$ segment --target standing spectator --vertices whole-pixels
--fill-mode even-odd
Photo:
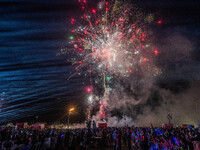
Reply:
[[[131,150],[131,131],[129,126],[128,131],[128,149]]]
[[[146,133],[146,131],[144,128],[142,131],[142,138],[140,142],[140,150],[148,150],[149,149],[148,140],[148,139],[145,133]]]
[[[6,141],[5,140],[2,144],[2,150],[11,150],[11,148],[13,144],[10,139],[10,136],[8,134]]]
[[[50,150],[54,150],[56,146],[57,141],[57,137],[56,139],[54,132],[51,136]]]
[[[117,150],[121,150],[121,140],[122,134],[120,130],[118,130],[117,139]]]
[[[114,143],[114,150],[116,150],[117,142],[116,140],[117,136],[117,132],[115,130],[112,135],[113,135]]]

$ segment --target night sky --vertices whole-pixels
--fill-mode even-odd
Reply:
[[[77,116],[72,118],[72,122],[82,122],[85,118],[84,112],[86,105],[84,101],[84,88],[88,82],[80,77],[75,77],[70,80],[66,80],[70,76],[70,72],[74,69],[72,65],[67,62],[64,56],[57,56],[61,48],[66,35],[71,26],[70,21],[71,16],[78,16],[78,2],[74,0],[0,0],[0,86],[0,122],[8,121],[27,120],[34,120],[36,115],[40,121],[53,122],[57,120],[66,120],[66,110],[68,106],[73,105],[78,109],[75,116]],[[200,23],[198,11],[200,4],[197,0],[139,0],[134,2],[145,10],[148,11],[156,12],[163,23],[157,31],[159,36],[175,30],[190,39],[194,44],[194,55],[193,57],[194,67],[199,68],[199,55]],[[89,1],[95,3],[94,0]],[[200,80],[198,78],[193,80]]]

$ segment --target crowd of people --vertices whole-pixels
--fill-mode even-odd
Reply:
[[[133,128],[128,127],[112,128],[109,127],[105,128],[98,128],[92,127],[94,128],[70,129],[49,129],[41,130],[27,129],[5,128],[1,128],[0,135],[0,142],[2,150],[90,150],[94,149],[95,150],[99,149],[106,150],[160,150],[164,149],[171,150],[195,150],[199,148],[200,134],[200,128],[141,128],[137,127]]]

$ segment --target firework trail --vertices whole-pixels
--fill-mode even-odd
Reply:
[[[91,87],[87,88],[88,93],[90,93],[88,99],[90,106],[90,110],[91,110],[91,104],[97,101],[99,102],[99,112],[96,112],[100,119],[106,118],[113,109],[111,105],[112,101],[116,103],[121,103],[120,93],[126,89],[129,84],[136,94],[137,95],[143,94],[141,88],[149,83],[143,83],[143,80],[150,80],[161,73],[160,69],[155,64],[154,59],[159,53],[158,49],[153,44],[153,36],[150,27],[155,21],[152,14],[146,14],[141,10],[135,6],[133,6],[128,2],[116,0],[110,1],[101,1],[97,4],[97,8],[88,8],[86,0],[79,0],[83,14],[79,19],[72,17],[70,22],[73,26],[69,39],[69,43],[62,48],[61,53],[71,57],[70,61],[76,68],[74,74],[83,72],[86,73],[91,80]],[[89,116],[91,115],[91,111],[89,112]],[[118,95],[114,98],[112,97]]]

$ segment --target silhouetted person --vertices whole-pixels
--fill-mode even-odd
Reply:
[[[128,149],[131,150],[131,131],[129,126],[128,131]]]
[[[140,147],[139,150],[148,150],[148,148],[149,150],[148,139],[145,133],[145,130],[142,130],[142,139],[140,143]]]

